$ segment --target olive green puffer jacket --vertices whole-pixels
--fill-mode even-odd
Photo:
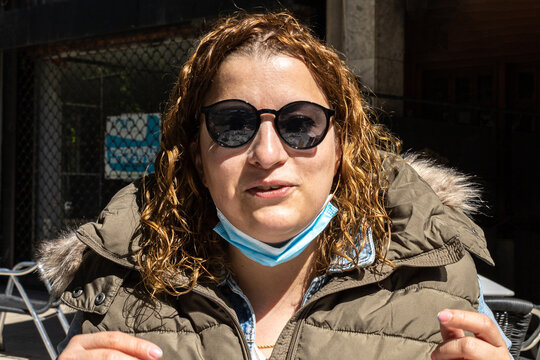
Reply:
[[[272,353],[272,359],[429,359],[431,352],[441,340],[437,313],[446,307],[474,311],[478,306],[479,291],[476,271],[471,253],[492,264],[482,231],[461,211],[468,208],[467,199],[474,195],[459,176],[447,170],[416,162],[415,166],[432,183],[431,188],[406,161],[387,162],[391,183],[385,198],[388,211],[393,220],[391,245],[387,257],[396,266],[338,273],[294,315],[283,329]],[[85,224],[73,235],[49,244],[42,249],[42,262],[66,304],[84,313],[82,333],[118,330],[152,341],[164,350],[164,359],[249,359],[249,352],[237,316],[215,284],[200,283],[189,293],[178,297],[164,296],[150,303],[140,283],[141,279],[136,267],[137,238],[134,233],[139,221],[138,189],[132,184],[119,192],[101,214],[97,222]]]

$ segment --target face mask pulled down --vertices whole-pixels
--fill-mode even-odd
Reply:
[[[272,267],[290,260],[302,253],[305,249],[328,225],[338,210],[337,208],[330,203],[332,195],[329,195],[322,209],[312,222],[297,235],[279,247],[274,247],[256,239],[244,233],[229,222],[220,210],[216,208],[218,217],[220,221],[213,230],[228,242],[234,246],[246,256],[262,265]]]

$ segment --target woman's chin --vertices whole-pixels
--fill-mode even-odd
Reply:
[[[300,233],[304,226],[283,226],[283,224],[278,225],[272,226],[267,225],[259,227],[256,229],[251,229],[248,234],[254,238],[267,244],[273,246],[277,247],[295,236]]]
[[[295,208],[273,206],[275,207],[268,207],[255,210],[248,213],[244,212],[239,218],[229,220],[242,231],[248,235],[258,240],[273,246],[273,244],[280,244],[292,238],[298,234],[308,225],[315,214],[306,216],[300,210]],[[237,226],[234,220],[239,221]],[[305,216],[299,216],[300,213]]]

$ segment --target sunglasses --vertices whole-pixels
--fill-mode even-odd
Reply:
[[[335,115],[335,111],[314,103],[306,101],[297,101],[289,103],[278,110],[268,109],[257,110],[254,106],[245,101],[236,99],[227,99],[202,108],[201,111],[205,116],[206,127],[212,139],[222,147],[234,148],[242,146],[250,142],[256,134],[261,122],[260,114],[273,114],[275,128],[279,136],[285,144],[295,149],[310,149],[321,143],[328,130],[331,116]]]

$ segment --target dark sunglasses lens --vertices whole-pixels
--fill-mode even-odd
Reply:
[[[258,128],[257,113],[248,105],[241,102],[221,102],[209,108],[206,113],[206,122],[208,131],[213,140],[220,145],[226,147],[239,147],[249,142],[255,134]]]
[[[305,149],[317,146],[323,139],[326,133],[328,125],[328,120],[325,111],[320,107],[314,104],[307,102],[296,102],[288,105],[281,110],[277,123],[278,131],[283,140],[291,147],[299,149]]]

